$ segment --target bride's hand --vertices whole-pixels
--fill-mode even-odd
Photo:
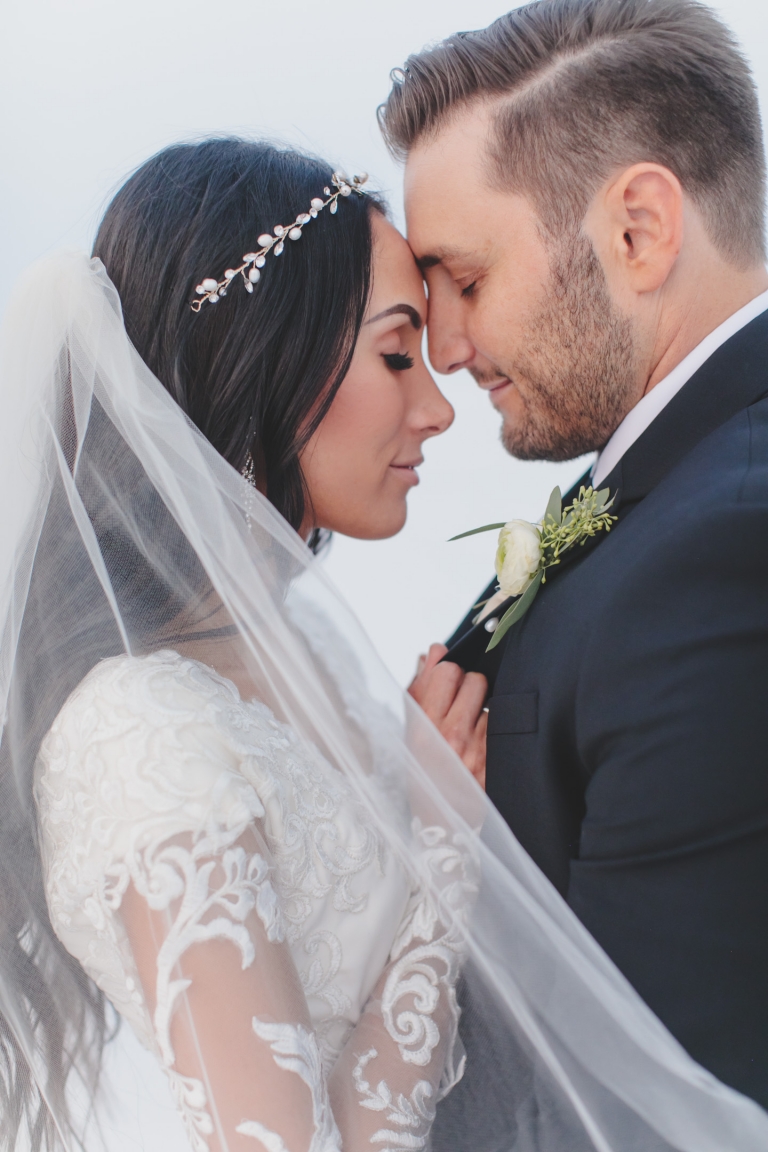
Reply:
[[[480,785],[485,788],[486,737],[488,714],[484,709],[488,688],[487,679],[477,671],[467,673],[457,665],[449,662],[439,663],[448,649],[442,644],[433,644],[426,656],[420,657],[418,671],[408,690],[448,743],[457,753]]]

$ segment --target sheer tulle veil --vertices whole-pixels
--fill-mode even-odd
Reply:
[[[224,675],[246,674],[263,702],[347,776],[392,851],[409,870],[412,821],[420,819],[441,830],[444,866],[423,877],[464,943],[465,962],[458,991],[466,1063],[463,1078],[439,1105],[431,1145],[449,1152],[560,1149],[570,1152],[751,1151],[768,1147],[768,1115],[695,1064],[650,1012],[528,858],[464,768],[410,699],[396,686],[315,557],[275,510],[217,455],[139,358],[125,333],[117,294],[99,261],[67,253],[46,260],[27,273],[8,310],[3,331],[0,388],[0,744],[0,1092],[3,1148],[40,1147],[47,1131],[55,1147],[117,1148],[121,1120],[107,1068],[115,1023],[106,1003],[58,942],[48,917],[42,884],[33,785],[38,746],[67,697],[97,661],[122,653],[142,654],[169,647],[200,656]]]

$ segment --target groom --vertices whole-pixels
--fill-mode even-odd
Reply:
[[[511,12],[483,31],[459,34],[409,60],[380,115],[388,144],[405,159],[408,236],[429,284],[429,357],[441,373],[467,368],[502,417],[504,446],[519,459],[566,460],[597,449],[596,469],[578,482],[610,489],[618,522],[552,568],[529,612],[486,658],[494,617],[473,626],[471,610],[446,649],[435,647],[411,691],[440,726],[456,693],[468,691],[461,668],[485,672],[490,682],[486,789],[520,841],[631,983],[694,1058],[727,1083],[768,1106],[768,291],[764,242],[764,154],[756,93],[747,65],[716,15],[690,0],[542,0]]]

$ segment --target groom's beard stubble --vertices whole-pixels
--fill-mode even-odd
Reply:
[[[501,437],[508,452],[519,459],[563,461],[603,447],[628,412],[639,399],[635,350],[631,321],[619,313],[612,302],[603,270],[592,244],[581,233],[562,241],[552,255],[547,295],[524,340],[525,349],[509,371],[499,370],[516,384],[525,409],[522,417],[514,424],[505,421]]]

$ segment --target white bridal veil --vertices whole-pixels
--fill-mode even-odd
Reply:
[[[695,1064],[652,1014],[529,859],[458,760],[409,698],[396,686],[312,554],[269,504],[223,461],[186,418],[133,350],[123,326],[119,299],[99,261],[61,254],[29,271],[8,310],[3,336],[0,387],[0,858],[0,1145],[11,1150],[40,1140],[33,1084],[63,1148],[120,1148],[120,1077],[109,1076],[116,1044],[99,995],[54,937],[45,905],[32,784],[38,746],[67,698],[99,660],[122,653],[143,654],[169,648],[204,657],[224,675],[236,667],[263,703],[347,777],[395,857],[412,869],[411,820],[427,818],[472,864],[459,878],[449,864],[422,877],[463,946],[464,963],[457,991],[466,1061],[464,1076],[439,1105],[431,1139],[434,1152],[755,1152],[768,1148],[768,1114]],[[140,1136],[127,1145],[143,1152]]]

